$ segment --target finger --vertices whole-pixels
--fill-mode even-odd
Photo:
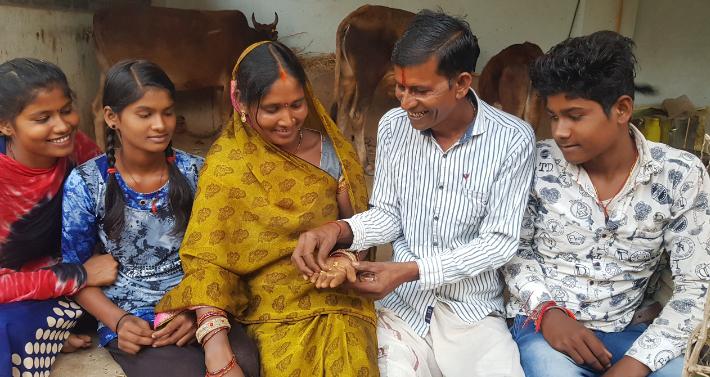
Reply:
[[[168,336],[175,332],[175,330],[179,327],[180,323],[178,323],[178,318],[175,318],[169,322],[162,328],[152,333],[152,337],[155,339],[164,338],[162,337]]]
[[[195,336],[195,332],[194,331],[190,331],[183,336],[177,341],[176,345],[180,347],[184,346],[190,343]]]
[[[355,269],[352,265],[348,265],[345,267],[346,277],[348,282],[353,283],[357,281],[357,273]]]
[[[301,235],[292,255],[292,263],[295,264],[298,269],[304,274],[310,276],[313,272],[305,263],[302,256],[304,253],[304,245],[306,241],[306,235]]]
[[[152,335],[151,331],[145,334],[143,329],[126,328],[126,330],[122,329],[121,333],[118,338],[123,337],[128,341],[135,344],[148,346],[153,344],[154,340],[151,336]]]
[[[375,267],[376,267],[376,262],[360,261],[356,261],[358,262],[353,262],[352,265],[357,271],[368,271],[373,272]]]
[[[575,350],[574,349],[570,349],[564,352],[565,353],[578,365],[582,365],[584,364],[584,360],[580,354]]]
[[[604,369],[609,368],[611,365],[612,355],[604,345],[594,334],[590,332],[589,335],[584,338],[585,345],[588,347],[600,364]]]
[[[342,273],[332,279],[329,285],[330,288],[335,288],[339,286],[344,282],[346,278],[346,274]]]
[[[315,284],[317,288],[325,288],[327,287],[329,282],[332,275],[332,274],[327,272],[325,273],[319,274],[319,276]]]
[[[599,371],[603,370],[604,368],[600,362],[593,353],[584,342],[580,342],[575,345],[575,349],[582,358],[585,364]]]
[[[308,253],[303,254],[302,259],[303,257],[304,262],[309,269],[316,272],[321,270],[324,269],[319,266],[315,259],[313,251]]]
[[[119,349],[120,349],[124,352],[134,355],[138,353],[139,352],[141,347],[129,341],[125,340],[119,340]]]
[[[313,273],[310,277],[309,279],[311,283],[315,284],[318,279],[323,271],[318,271],[320,272]]]

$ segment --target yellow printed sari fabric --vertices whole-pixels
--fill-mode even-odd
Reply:
[[[257,343],[262,359],[271,361],[261,363],[261,375],[266,376],[306,377],[317,376],[342,377],[374,377],[379,376],[377,361],[377,338],[374,324],[356,317],[339,314],[329,314],[302,320],[297,322],[256,324],[247,326],[247,332]]]

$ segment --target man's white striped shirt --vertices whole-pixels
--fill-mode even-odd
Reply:
[[[392,242],[394,262],[417,261],[421,279],[400,286],[379,303],[392,310],[422,336],[427,334],[432,309],[439,302],[446,302],[463,321],[474,323],[492,313],[502,315],[504,311],[502,292],[503,285],[497,270],[513,256],[517,249],[523,211],[527,202],[533,170],[535,141],[533,131],[528,124],[477,99],[478,109],[476,119],[459,141],[446,151],[442,150],[429,131],[420,132],[412,128],[406,112],[400,108],[392,109],[383,116],[379,124],[375,180],[369,210],[348,220],[354,235],[353,250],[362,250],[375,245]]]

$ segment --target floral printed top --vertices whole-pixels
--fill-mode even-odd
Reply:
[[[104,154],[76,168],[67,179],[64,188],[62,239],[62,252],[65,263],[84,263],[97,248],[111,254],[119,263],[119,273],[114,285],[102,288],[106,296],[121,308],[151,323],[154,318],[154,307],[167,291],[177,285],[183,277],[178,251],[184,234],[172,234],[174,218],[170,211],[168,194],[170,181],[153,193],[138,193],[129,188],[119,173],[115,173],[125,199],[125,228],[118,242],[109,240],[102,223],[105,212],[104,203],[107,184],[107,159]],[[194,192],[203,158],[176,150],[176,164]],[[99,329],[100,344],[105,345],[117,336],[101,323]]]
[[[668,254],[674,283],[673,295],[659,316],[626,353],[655,371],[683,353],[690,333],[702,319],[703,305],[710,275],[710,179],[700,160],[692,154],[661,144],[647,141],[637,129],[631,126],[639,153],[639,159],[626,185],[608,204],[608,221],[599,202],[593,184],[583,168],[566,162],[560,150],[551,139],[537,144],[534,181],[517,254],[502,270],[512,295],[508,315],[523,314],[549,300],[554,300],[575,312],[578,319],[588,328],[610,332],[621,331],[627,326],[644,299],[644,295],[655,272],[667,265],[662,263],[664,251]]]

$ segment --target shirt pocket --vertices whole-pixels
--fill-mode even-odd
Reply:
[[[457,219],[460,223],[473,224],[477,227],[480,221],[480,218],[485,215],[488,202],[488,194],[484,192],[468,189],[463,189],[462,196],[461,194],[460,212],[457,216]]]
[[[639,271],[647,268],[656,264],[659,256],[662,254],[663,248],[664,230],[648,229],[639,228],[634,238],[630,242],[628,246],[629,250],[627,260],[631,267]]]

